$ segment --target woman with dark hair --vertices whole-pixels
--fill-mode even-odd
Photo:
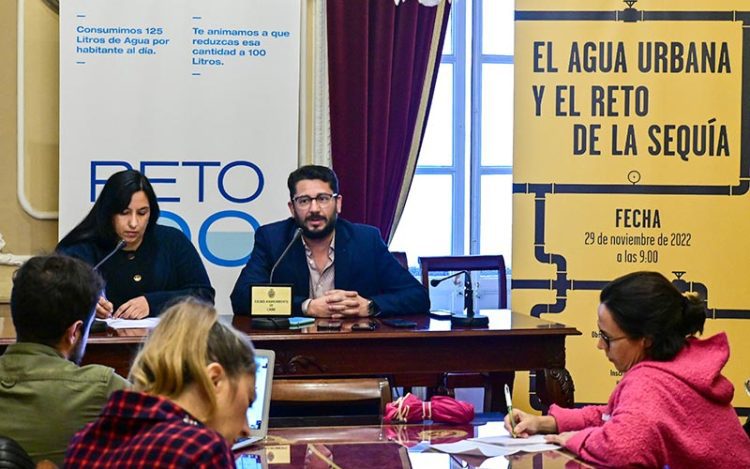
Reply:
[[[148,179],[136,170],[126,170],[113,174],[107,181],[91,210],[82,221],[59,242],[56,251],[80,259],[96,267],[107,282],[106,291],[97,304],[96,316],[100,318],[110,317],[136,319],[158,315],[171,300],[185,296],[194,296],[213,303],[214,292],[204,266],[195,248],[180,230],[156,224],[160,211],[156,196]]]
[[[693,467],[750,467],[750,441],[742,429],[737,415],[731,404],[734,388],[721,371],[730,356],[726,334],[721,333],[704,340],[693,337],[703,331],[706,314],[704,302],[694,293],[683,294],[661,274],[654,272],[635,272],[612,281],[601,292],[597,323],[599,330],[598,346],[623,376],[610,397],[607,405],[568,409],[552,406],[548,416],[535,416],[513,409],[513,432],[521,437],[542,433],[550,433],[546,440],[562,445],[595,466],[672,468]],[[511,429],[511,419],[506,415],[506,428]]]

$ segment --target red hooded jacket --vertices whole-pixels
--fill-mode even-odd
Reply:
[[[734,389],[729,380],[720,373],[729,358],[729,348],[726,335],[721,333],[705,340],[689,338],[682,350],[670,361],[644,360],[627,371],[613,392],[606,406],[589,406],[579,409],[565,409],[553,405],[549,413],[556,419],[559,432],[578,431],[565,446],[585,460],[604,467],[695,468],[727,468],[750,467],[750,441],[741,426],[737,414],[731,405]]]

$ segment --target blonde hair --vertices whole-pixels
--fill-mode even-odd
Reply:
[[[130,372],[129,379],[133,384],[134,390],[175,399],[193,382],[209,402],[209,409],[212,414],[216,407],[216,400],[211,380],[205,369],[211,363],[221,364],[230,380],[244,374],[254,373],[256,368],[253,347],[249,339],[230,326],[218,321],[218,314],[213,306],[193,298],[189,298],[168,308],[161,316],[159,324],[154,329],[136,357]]]

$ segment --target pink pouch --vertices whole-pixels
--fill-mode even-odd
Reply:
[[[434,396],[431,401],[425,402],[409,393],[405,396],[386,405],[385,420],[402,423],[409,423],[420,422],[424,420],[431,420],[437,422],[460,424],[465,424],[473,420],[475,412],[473,405],[447,396]]]

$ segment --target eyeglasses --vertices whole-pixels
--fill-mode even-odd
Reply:
[[[605,344],[606,347],[609,348],[611,343],[612,342],[626,338],[628,337],[626,336],[614,337],[610,337],[603,332],[604,331],[599,330],[597,334],[598,338],[602,340]]]
[[[321,193],[314,197],[306,196],[299,196],[292,199],[292,201],[297,208],[302,209],[306,209],[310,207],[313,200],[317,202],[318,206],[322,208],[329,206],[333,199],[337,198],[340,195],[336,193],[331,194]]]

